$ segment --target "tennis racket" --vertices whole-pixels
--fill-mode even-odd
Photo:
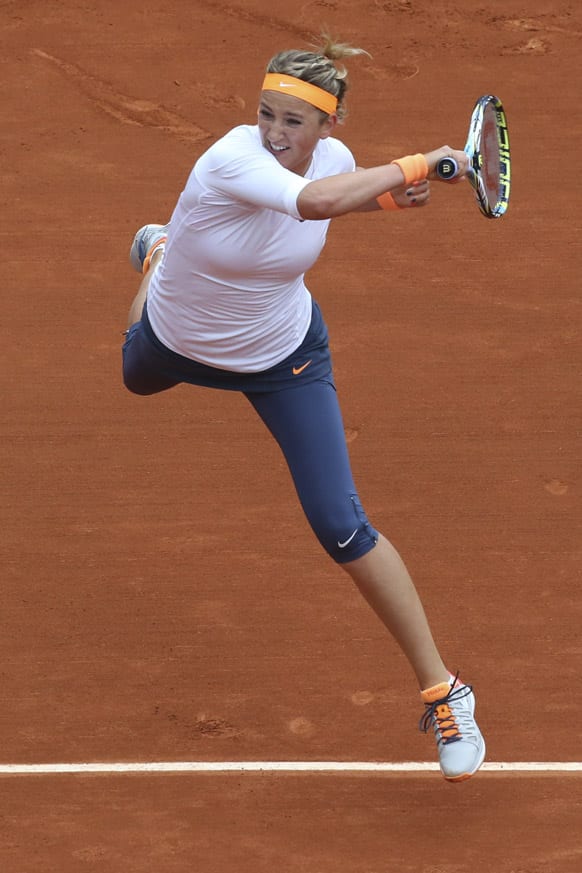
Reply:
[[[475,190],[477,202],[482,214],[491,219],[498,218],[505,214],[509,204],[511,177],[510,147],[506,116],[500,99],[492,94],[480,97],[476,102],[470,120],[468,137],[464,149],[470,161],[470,167],[467,173],[467,179]],[[459,169],[456,159],[447,157],[440,160],[436,167],[436,173],[441,179],[449,180],[455,177]]]

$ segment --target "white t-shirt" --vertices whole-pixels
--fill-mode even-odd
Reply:
[[[207,150],[195,164],[172,216],[165,253],[148,290],[148,315],[154,331],[163,344],[179,354],[214,367],[239,372],[259,372],[281,362],[302,343],[310,324],[312,299],[304,283],[304,274],[315,263],[325,243],[329,220],[302,221],[296,207],[299,192],[312,180],[355,170],[354,158],[346,146],[332,136],[318,141],[309,170],[303,178],[286,169],[263,147],[257,125],[236,127]]]

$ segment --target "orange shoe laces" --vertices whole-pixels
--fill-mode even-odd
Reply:
[[[472,686],[465,685],[455,688],[456,678],[448,694],[444,697],[426,705],[426,710],[419,724],[420,730],[426,733],[433,724],[440,733],[443,744],[447,745],[461,740],[462,736],[453,712],[448,703],[464,698],[472,692]]]

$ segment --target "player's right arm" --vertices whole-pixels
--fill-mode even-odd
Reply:
[[[402,188],[406,191],[412,183],[406,179],[402,170],[398,164],[392,163],[367,169],[360,168],[354,173],[340,174],[313,181],[304,187],[297,198],[297,206],[302,219],[320,220],[358,211],[369,211],[379,208],[375,202],[383,193]],[[465,152],[444,146],[424,155],[428,169],[426,176],[432,180],[437,162],[444,157],[454,157],[458,162],[462,176],[469,164]]]

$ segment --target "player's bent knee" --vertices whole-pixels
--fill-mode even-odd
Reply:
[[[347,546],[340,540],[335,540],[331,547],[326,549],[334,561],[339,564],[346,564],[361,558],[374,548],[378,541],[378,533],[367,523],[363,528],[357,531],[355,536]]]
[[[313,506],[308,514],[308,518],[319,541],[326,551],[335,562],[341,564],[348,563],[364,556],[377,544],[379,534],[369,522],[357,495],[352,494],[342,504],[338,512],[332,512],[322,504],[318,507],[319,511],[315,512]]]

